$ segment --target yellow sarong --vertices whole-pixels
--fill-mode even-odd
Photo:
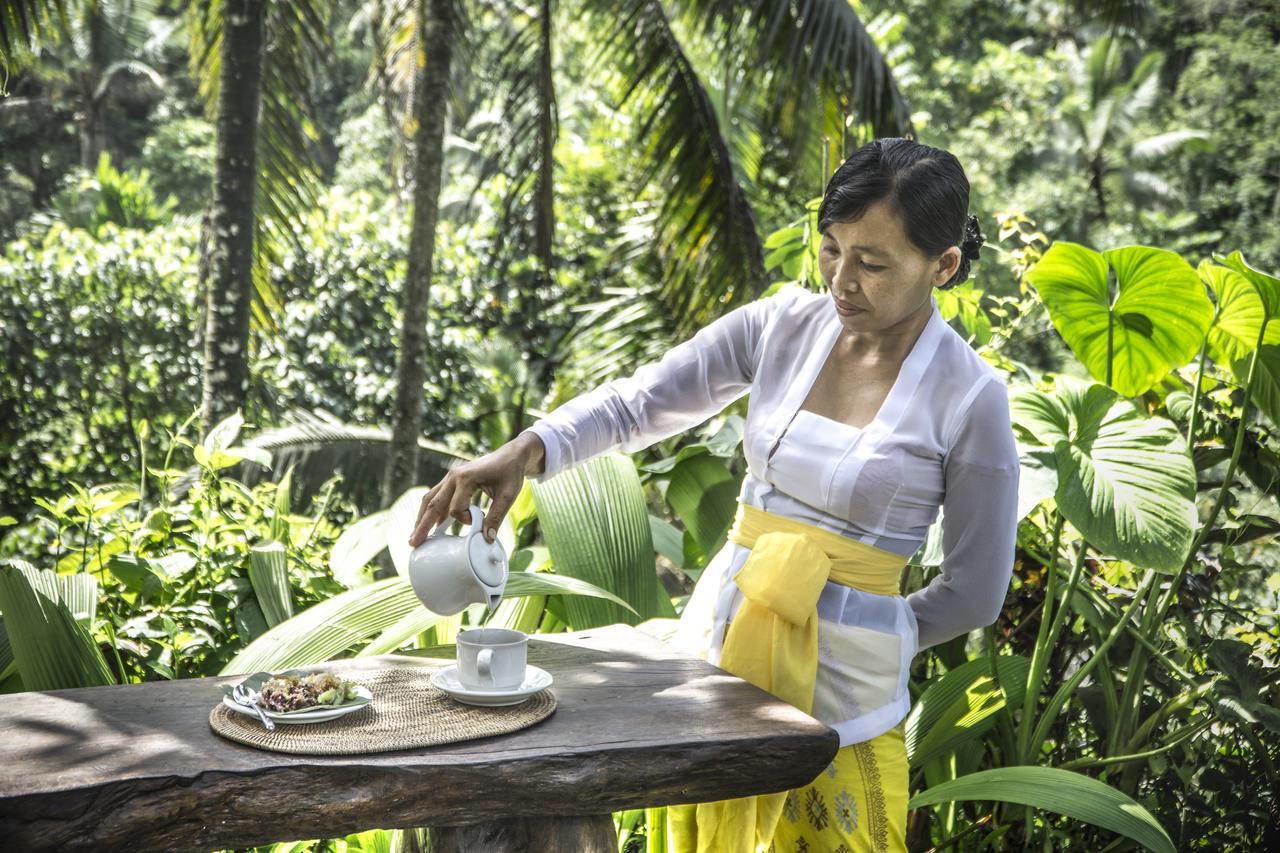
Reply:
[[[729,538],[752,552],[733,578],[745,596],[725,635],[719,666],[807,713],[811,712],[818,659],[818,624],[817,603],[827,580],[875,594],[898,594],[900,573],[908,558],[810,524],[739,502]],[[672,853],[761,853],[768,850],[790,791],[706,803],[671,805],[667,811],[668,846]],[[855,744],[840,750],[831,768],[848,764],[839,757],[861,745]],[[906,802],[905,776],[900,791],[885,792]],[[849,787],[863,783],[856,778],[847,780]]]

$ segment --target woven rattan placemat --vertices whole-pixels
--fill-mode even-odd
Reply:
[[[550,687],[538,692],[520,704],[502,707],[478,707],[459,702],[430,682],[433,667],[401,667],[358,671],[342,671],[341,676],[367,686],[374,700],[360,709],[330,721],[307,724],[278,724],[269,732],[257,717],[240,714],[219,703],[209,714],[210,729],[223,737],[264,750],[298,754],[359,754],[411,749],[509,733],[532,725],[550,716],[558,703]]]

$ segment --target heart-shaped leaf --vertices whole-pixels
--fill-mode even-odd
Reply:
[[[1150,416],[1106,386],[1062,375],[1056,377],[1053,392],[1025,391],[1010,396],[1011,416],[1021,439],[1053,450],[1037,456],[1056,470],[1058,482],[1055,498],[1062,513],[1093,545],[1130,562],[1168,572],[1177,570],[1185,560],[1198,519],[1195,508],[1195,470],[1181,434],[1168,419]]]
[[[1189,264],[1176,253],[1146,246],[1128,246],[1099,253],[1075,243],[1056,241],[1026,275],[1045,303],[1056,329],[1096,380],[1106,383],[1110,353],[1112,387],[1127,397],[1144,393],[1173,369],[1189,362],[1197,353],[1213,317],[1213,307],[1199,278]],[[1108,263],[1115,272],[1118,293],[1113,303],[1108,282]]]

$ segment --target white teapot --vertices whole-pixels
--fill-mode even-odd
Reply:
[[[474,603],[485,604],[489,610],[494,609],[502,598],[509,571],[506,552],[499,541],[487,542],[481,532],[485,513],[477,506],[472,504],[469,509],[472,522],[469,530],[458,536],[445,535],[443,527],[438,533],[429,536],[409,554],[408,573],[412,588],[429,611],[442,615],[454,615]]]

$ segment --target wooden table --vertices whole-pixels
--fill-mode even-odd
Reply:
[[[538,850],[617,851],[611,812],[630,808],[715,800],[786,790],[811,782],[833,758],[839,746],[835,730],[725,671],[678,652],[637,629],[622,624],[578,632],[536,636],[530,640],[529,661],[553,674],[558,707],[548,719],[508,735],[413,750],[352,756],[301,756],[263,751],[222,738],[211,731],[206,717],[234,676],[13,694],[0,696],[0,848],[16,850],[212,850],[298,839],[328,838],[373,828],[431,827],[432,850]],[[330,662],[336,671],[377,663],[439,667],[440,662],[415,653]]]

